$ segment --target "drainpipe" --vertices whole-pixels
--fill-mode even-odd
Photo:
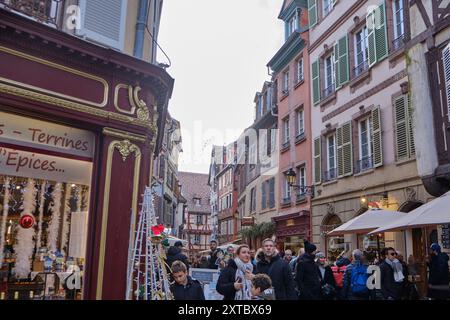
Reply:
[[[144,38],[145,34],[145,30],[147,23],[147,16],[149,4],[149,0],[139,0],[137,20],[136,27],[135,41],[134,52],[134,56],[137,58],[142,59],[143,55]]]

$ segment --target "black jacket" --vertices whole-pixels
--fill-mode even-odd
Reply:
[[[300,260],[297,264],[296,276],[296,280],[300,294],[300,298],[303,300],[319,300],[321,297],[321,281],[320,272],[314,260],[314,257],[309,254],[303,254]]]
[[[274,256],[268,263],[265,259],[262,252],[260,256],[259,255],[260,260],[257,264],[255,272],[256,274],[261,273],[266,274],[270,277],[272,281],[272,285],[275,291],[275,296],[277,300],[297,300],[297,295],[295,291],[291,270],[288,263],[284,260],[278,255]]]
[[[176,300],[205,300],[204,293],[201,284],[198,280],[192,279],[189,275],[188,278],[188,282],[186,286],[185,286],[175,283],[171,286],[171,290],[174,296],[175,301]]]
[[[211,269],[218,269],[218,265],[216,265],[217,255],[221,250],[220,249],[216,249],[213,253],[211,250],[210,256],[208,268]]]
[[[323,278],[319,267],[319,274],[321,281],[321,286],[328,284],[334,287],[336,287],[336,283],[334,277],[333,272],[330,266],[326,266],[325,269],[324,275]]]
[[[221,272],[216,285],[216,289],[220,294],[224,296],[224,300],[234,300],[236,291],[234,287],[235,280],[237,270],[237,266],[234,260],[230,260],[228,264]]]
[[[171,246],[168,250],[167,256],[167,260],[166,261],[169,267],[171,267],[173,262],[176,261],[180,261],[184,263],[189,270],[189,262],[187,256],[182,253],[180,248],[173,246]]]
[[[445,253],[439,253],[438,255],[432,256],[428,264],[429,270],[429,284],[434,285],[448,285],[450,281],[449,276],[449,267],[448,263],[449,259],[448,255]]]
[[[400,298],[402,287],[402,283],[395,282],[394,273],[394,269],[387,263],[384,261],[380,264],[381,284],[381,291],[384,299],[392,299],[396,300]]]

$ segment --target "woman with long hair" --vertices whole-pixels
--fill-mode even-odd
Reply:
[[[249,245],[240,245],[236,251],[235,258],[230,260],[227,266],[222,270],[218,280],[216,288],[218,292],[224,296],[224,300],[251,300],[251,289],[252,285],[251,280],[253,277],[253,265],[251,261]]]

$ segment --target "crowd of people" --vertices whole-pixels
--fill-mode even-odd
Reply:
[[[324,253],[317,250],[317,246],[304,240],[304,246],[297,254],[289,249],[279,252],[273,239],[268,238],[262,241],[261,248],[255,252],[246,244],[239,245],[236,250],[231,245],[224,251],[218,248],[216,240],[211,241],[208,256],[196,255],[190,265],[187,255],[182,253],[182,243],[178,242],[167,251],[167,263],[170,267],[173,283],[171,287],[175,300],[204,300],[205,298],[201,283],[188,275],[189,267],[215,269],[220,273],[215,289],[227,300],[412,300],[420,298],[414,278],[419,275],[418,266],[411,255],[405,262],[403,254],[391,247],[385,248],[374,257],[370,252],[354,249],[349,257],[345,251],[332,263],[328,261]],[[429,249],[431,253],[427,263],[429,274],[428,282],[430,286],[449,285],[450,279],[448,254],[441,252],[440,246],[434,242]],[[375,265],[379,271],[379,284],[372,287],[367,286],[371,271],[367,269],[370,265]]]

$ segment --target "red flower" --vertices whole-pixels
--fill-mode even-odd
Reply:
[[[160,235],[164,230],[164,226],[161,224],[160,224],[156,226],[152,226],[151,229],[153,234],[156,235]]]

